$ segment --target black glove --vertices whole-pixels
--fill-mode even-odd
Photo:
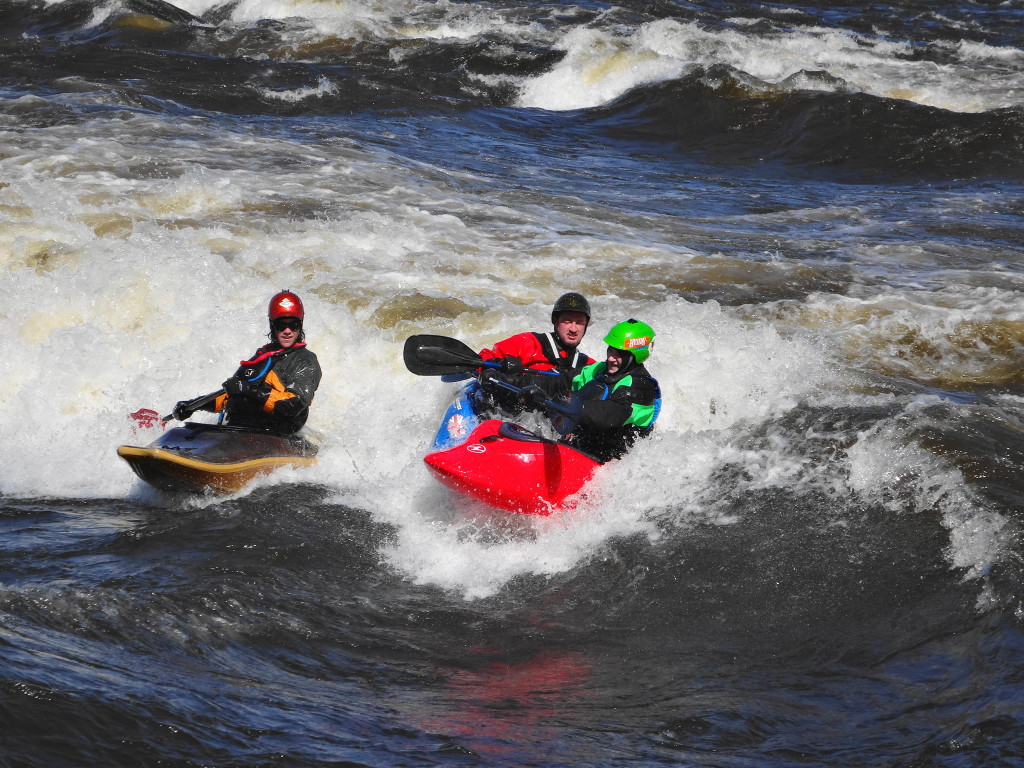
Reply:
[[[525,369],[521,359],[514,357],[506,357],[501,359],[499,370],[504,374],[517,375],[523,373]]]
[[[533,406],[537,408],[541,408],[547,399],[547,395],[539,386],[535,385],[529,385],[523,388],[520,393],[520,397],[524,405]]]
[[[233,377],[223,382],[223,388],[229,397],[256,399],[260,398],[264,394],[262,390],[262,382],[255,382],[239,377]]]
[[[172,413],[172,417],[177,420],[184,421],[188,419],[194,412],[194,409],[186,407],[189,401],[179,401],[174,407]]]

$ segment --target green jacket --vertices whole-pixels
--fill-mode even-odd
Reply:
[[[572,381],[574,398],[580,401],[582,406],[580,418],[570,437],[570,443],[604,461],[621,456],[637,439],[650,433],[661,409],[661,396],[659,384],[642,365],[633,366],[621,377],[607,377],[607,363],[599,362],[585,367]]]

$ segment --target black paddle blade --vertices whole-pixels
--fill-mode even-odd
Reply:
[[[438,376],[448,374],[472,372],[483,365],[483,361],[470,347],[456,339],[442,336],[422,334],[409,337],[405,342],[403,356],[407,369],[414,374],[428,376]]]

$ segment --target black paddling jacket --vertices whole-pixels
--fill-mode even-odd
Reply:
[[[273,343],[261,347],[251,360],[243,361],[233,376],[259,384],[255,395],[240,397],[219,396],[212,405],[211,410],[226,413],[228,424],[290,433],[298,430],[305,424],[310,406],[321,379],[321,370],[316,355],[300,342],[285,350]]]
[[[650,435],[661,409],[661,393],[659,385],[642,364],[636,364],[614,377],[606,375],[606,362],[600,362],[585,368],[573,381],[574,395],[582,405],[580,418],[569,439],[571,445],[591,454],[603,462],[622,456],[638,438]]]

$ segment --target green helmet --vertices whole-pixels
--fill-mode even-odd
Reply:
[[[637,363],[642,363],[649,358],[653,346],[655,334],[653,328],[645,323],[632,319],[617,324],[611,328],[604,340],[607,345],[614,348],[632,353]]]

